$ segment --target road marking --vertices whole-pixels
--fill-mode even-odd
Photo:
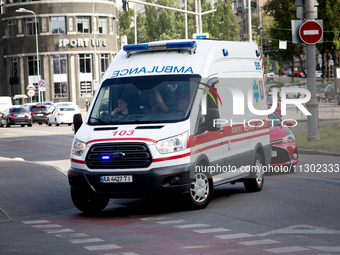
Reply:
[[[50,223],[50,221],[44,220],[32,220],[30,221],[22,221],[22,223],[27,224],[37,224],[46,223]]]
[[[273,234],[340,234],[340,231],[316,227],[311,226],[307,225],[293,225],[295,226],[286,227],[288,228],[279,229],[256,235],[259,236],[265,236]]]
[[[203,227],[207,227],[211,225],[203,224],[189,224],[187,225],[182,225],[174,226],[174,227],[183,229],[190,228]]]
[[[252,235],[245,233],[240,233],[236,234],[232,234],[220,235],[214,236],[221,239],[232,239],[241,238],[250,237],[254,237],[254,235]]]
[[[90,251],[103,250],[115,249],[119,249],[122,248],[114,244],[107,244],[109,245],[105,245],[89,246],[84,246],[84,248]]]
[[[173,219],[169,217],[163,217],[159,216],[161,217],[153,217],[145,218],[141,218],[139,219],[143,221],[158,220],[164,220]]]
[[[100,242],[105,241],[99,238],[88,238],[86,239],[75,239],[69,240],[70,242],[74,244],[87,243]]]
[[[74,232],[74,230],[70,229],[59,229],[57,230],[42,230],[45,231],[47,233],[52,234],[63,233]]]
[[[237,243],[249,246],[256,245],[264,245],[269,244],[282,243],[280,242],[275,240],[267,239],[264,239],[260,240],[255,240],[251,241],[239,242]]]
[[[340,246],[307,246],[310,248],[318,250],[325,252],[340,252]]]
[[[204,233],[213,233],[224,232],[231,231],[231,230],[223,228],[211,228],[213,229],[209,229],[195,230],[192,231],[203,234]]]
[[[89,235],[82,233],[74,233],[72,234],[64,234],[56,235],[57,237],[64,238],[70,238],[75,237],[73,238],[80,237],[85,237],[89,236]]]
[[[274,248],[268,249],[264,249],[262,250],[277,254],[280,253],[297,252],[301,251],[305,251],[310,250],[310,249],[302,247],[296,246],[291,246],[289,247]]]
[[[193,246],[183,247],[186,249],[191,249],[202,248],[206,248],[211,246],[209,245],[203,245],[201,246]]]
[[[39,228],[58,228],[63,226],[56,224],[46,224],[44,225],[32,225],[32,227]]]
[[[162,224],[176,224],[181,223],[186,221],[184,220],[170,220],[166,221],[160,221],[155,223]]]

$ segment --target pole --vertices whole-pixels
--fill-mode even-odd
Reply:
[[[307,87],[311,94],[311,99],[306,103],[307,109],[312,115],[307,116],[307,141],[315,140],[319,139],[318,126],[318,103],[316,93],[316,89],[315,58],[315,44],[306,44],[306,48],[307,70]],[[314,0],[305,0],[305,11],[306,9],[305,16],[306,20],[314,20],[314,3],[313,5]]]
[[[199,33],[198,21],[198,17],[199,16],[195,15],[195,28],[194,26],[195,30],[195,33]],[[198,5],[197,0],[194,0],[194,13],[195,13],[199,12],[197,11],[198,7],[197,7]]]
[[[39,82],[40,76],[39,58],[38,43],[38,33],[37,24],[37,20],[35,12],[31,11],[34,15],[35,19],[35,27],[36,41],[36,45],[37,61],[37,66],[38,82]],[[40,95],[40,91],[39,84],[38,85],[38,98],[39,102],[41,102]]]
[[[98,81],[98,69],[96,53],[96,25],[94,17],[94,1],[92,0],[92,11],[93,9],[92,17],[93,23],[92,21],[93,26],[94,46],[94,56],[93,60],[94,62],[95,76],[95,80]],[[94,86],[94,82],[92,82],[92,98],[93,96]]]
[[[136,5],[134,5],[134,26],[135,40],[135,44],[137,44],[137,24],[136,9]]]
[[[187,22],[187,13],[185,13],[185,39],[188,39],[188,28],[187,25],[188,27]],[[185,0],[185,11],[187,11],[187,0]]]
[[[263,56],[263,48],[262,33],[263,28],[262,25],[261,14],[261,10],[259,7],[260,22],[260,37],[261,51],[261,56]]]
[[[251,0],[248,0],[248,28],[249,42],[252,42],[252,29],[251,25],[252,27],[251,20]]]
[[[199,19],[199,33],[202,33],[202,20],[201,5],[201,0],[198,0],[198,7],[199,17],[198,15]]]

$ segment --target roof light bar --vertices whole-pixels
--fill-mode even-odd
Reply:
[[[164,43],[160,43],[154,44],[156,43],[149,44],[145,44],[127,45],[123,46],[123,50],[127,52],[129,54],[130,52],[137,51],[154,51],[172,49],[176,49],[180,50],[183,49],[190,50],[191,53],[196,49],[197,45],[196,41],[187,41],[185,42],[176,42]]]

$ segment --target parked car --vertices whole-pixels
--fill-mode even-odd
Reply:
[[[298,147],[294,135],[287,126],[291,126],[294,124],[289,121],[285,121],[283,126],[283,121],[275,112],[269,115],[270,125],[270,137],[271,145],[272,149],[271,166],[290,165],[295,165],[298,163],[299,159]]]
[[[79,106],[76,104],[72,102],[58,102],[60,103],[55,103],[54,106],[57,107],[71,107],[76,109],[77,113],[81,112],[80,111]]]
[[[302,84],[298,83],[286,83],[284,86],[285,88],[290,87],[296,87],[294,88],[302,87]],[[296,92],[287,92],[286,94],[286,98],[297,98],[298,93]]]
[[[322,76],[322,71],[320,70],[316,70],[316,78],[321,78]]]
[[[47,123],[48,116],[50,113],[45,106],[39,105],[33,105],[29,104],[29,105],[24,106],[27,110],[32,116],[33,120],[33,123],[38,122],[40,126],[43,123]]]
[[[10,108],[6,109],[4,113],[0,115],[0,127],[9,127],[12,125],[21,125],[23,128],[26,124],[28,127],[32,127],[32,117],[29,113],[25,108],[21,108],[15,107],[17,108]]]
[[[334,84],[330,84],[326,86],[325,93],[325,98],[327,101],[334,100],[335,96],[334,88]]]
[[[68,124],[70,127],[73,123],[73,118],[74,114],[78,113],[78,112],[75,108],[71,107],[54,107],[54,108],[49,116],[47,121],[47,125],[50,126],[54,123],[57,127],[58,126],[61,124]]]
[[[316,95],[318,99],[318,101],[325,99],[325,88],[323,88],[317,87],[316,90]]]
[[[305,75],[302,70],[298,70],[294,72],[294,77],[305,77]]]
[[[267,93],[271,93],[274,87],[278,89],[278,92],[280,92],[281,86],[278,84],[270,84],[266,85],[266,87]]]
[[[291,69],[286,69],[284,72],[284,74],[288,76],[289,78],[292,74],[292,73]]]
[[[273,98],[272,94],[268,94],[267,99],[268,97],[268,109],[272,107],[273,99]],[[281,104],[278,99],[277,105],[277,109],[276,107],[275,111],[277,114],[277,115],[281,116]],[[278,98],[279,100],[279,97]]]

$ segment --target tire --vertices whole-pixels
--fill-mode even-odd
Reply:
[[[28,124],[28,127],[32,127],[32,124]]]
[[[92,196],[87,193],[77,189],[71,188],[71,197],[74,204],[77,208],[79,210],[87,214],[94,214],[98,213],[104,209],[107,205],[108,204],[110,199],[109,198]]]
[[[47,125],[50,126],[52,125],[49,120],[48,118]]]
[[[72,124],[73,123],[68,123],[68,126],[71,126]]]
[[[3,127],[2,122],[0,119],[0,127]]]
[[[252,169],[252,170],[249,177],[244,181],[244,185],[247,192],[257,192],[262,190],[263,185],[264,181],[263,172],[262,165],[263,167],[263,161],[261,157],[257,152],[255,155],[254,163],[253,161],[253,166],[256,166],[256,169]]]
[[[54,125],[59,126],[59,122],[58,124],[57,119],[55,119],[55,123],[57,123]]]
[[[206,173],[202,173],[198,172],[200,173],[195,173],[195,174],[192,179],[190,188],[188,196],[189,203],[192,208],[195,209],[203,209],[208,205],[210,201],[213,196],[213,182],[211,177]]]
[[[10,127],[10,125],[6,119],[6,122],[5,127]]]
[[[42,125],[42,122],[37,123],[40,125]]]
[[[24,123],[23,125],[22,123],[21,127],[25,127]]]

